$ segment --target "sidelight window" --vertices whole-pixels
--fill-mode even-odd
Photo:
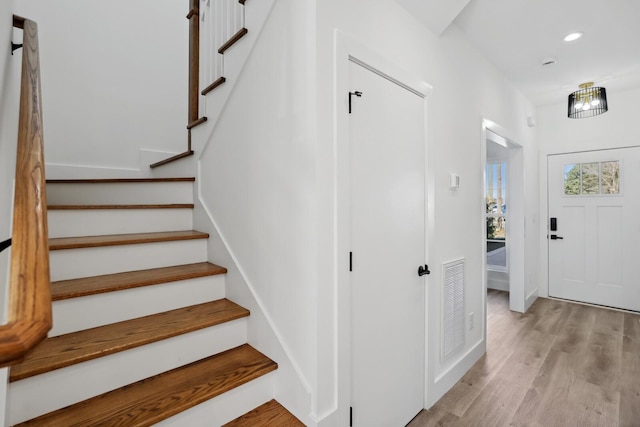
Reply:
[[[485,196],[486,208],[486,233],[487,255],[487,264],[488,268],[500,270],[506,270],[507,266],[506,253],[506,232],[507,210],[506,185],[507,181],[507,163],[488,163],[486,167],[486,192]]]

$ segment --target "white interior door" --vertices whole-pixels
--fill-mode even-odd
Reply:
[[[625,148],[548,156],[549,232],[549,296],[633,310],[640,311],[640,186],[640,148]]]
[[[353,97],[350,119],[350,213],[351,247],[353,255],[351,278],[351,396],[353,427],[398,427],[406,425],[424,406],[424,350],[425,300],[424,278],[418,276],[418,267],[425,262],[425,186],[424,109],[423,98],[355,63],[350,63],[350,90],[363,92],[360,98]]]

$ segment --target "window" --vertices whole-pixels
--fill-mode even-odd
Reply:
[[[620,194],[620,168],[619,161],[607,161],[602,162],[583,163],[564,165],[564,195],[595,195]]]
[[[507,266],[506,257],[506,230],[507,208],[506,192],[507,168],[506,163],[488,163],[486,167],[486,192],[485,196],[486,208],[486,233],[487,255],[487,266],[494,269],[502,270],[506,270]]]

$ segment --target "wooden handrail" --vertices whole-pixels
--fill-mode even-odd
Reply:
[[[43,141],[42,111],[37,24],[30,20],[14,15],[13,26],[24,30],[23,41],[21,87],[15,183],[14,215],[11,252],[9,294],[9,311],[7,324],[0,326],[0,367],[16,363],[31,349],[45,338],[52,325],[47,217]]]

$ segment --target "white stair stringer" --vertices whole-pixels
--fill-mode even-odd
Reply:
[[[52,250],[50,254],[50,272],[52,281],[64,280],[123,272],[140,270],[201,262],[207,261],[206,248],[206,239],[188,240],[133,244],[74,249]]]
[[[10,383],[9,388],[10,399],[9,406],[10,421],[12,425],[126,385],[193,362],[246,343],[246,317],[218,325],[113,354]]]
[[[47,201],[49,205],[84,205],[107,204],[193,204],[193,182],[188,181],[168,182],[132,182],[98,183],[93,182],[71,183],[47,183]]]
[[[53,328],[49,333],[49,337],[56,336],[136,318],[211,301],[225,298],[225,275],[216,275],[135,288],[56,301],[53,304]]]
[[[312,392],[309,383],[292,354],[264,304],[251,283],[238,258],[230,248],[228,241],[220,231],[211,210],[201,198],[196,206],[194,223],[195,227],[211,236],[208,243],[208,251],[229,270],[228,278],[225,282],[227,297],[251,311],[251,318],[248,324],[248,332],[252,345],[270,357],[278,363],[278,369],[272,376],[273,386],[272,397],[284,406],[307,426],[312,427],[319,425],[312,411]]]
[[[179,230],[189,230],[193,228],[193,217],[191,209],[181,208],[165,208],[161,209],[92,209],[48,210],[49,237],[54,238],[80,236],[91,236],[117,234],[159,232]]]

